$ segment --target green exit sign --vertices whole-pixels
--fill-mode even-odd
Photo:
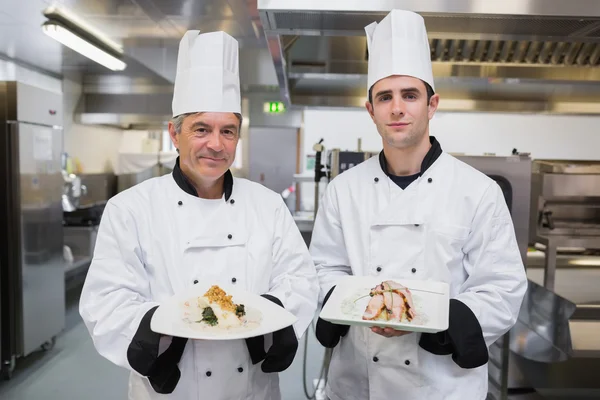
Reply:
[[[280,102],[266,102],[263,109],[265,113],[280,113],[285,112],[285,107],[284,103]]]

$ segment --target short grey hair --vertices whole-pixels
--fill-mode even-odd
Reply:
[[[184,113],[186,114],[181,114],[176,116],[172,118],[171,122],[173,123],[175,131],[178,135],[181,131],[181,129],[184,119],[188,116],[193,115],[198,113]],[[239,122],[239,130],[238,135],[242,134],[241,133],[241,127],[243,119],[242,115],[239,113],[234,113],[237,118],[238,118]]]

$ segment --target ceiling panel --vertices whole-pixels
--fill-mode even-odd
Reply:
[[[198,29],[205,32],[223,30],[238,39],[241,48],[264,46],[262,32],[257,32],[251,21],[251,0],[145,0],[1,0],[3,5],[0,14],[0,58],[11,58],[23,65],[28,65],[57,75],[77,70],[85,74],[114,73],[44,35],[40,26],[46,21],[42,11],[54,3],[63,6],[124,47],[128,64],[125,74],[153,74],[169,81],[173,80],[179,40],[187,29]]]
[[[233,12],[227,1],[213,0],[205,0],[201,1],[195,0],[134,0],[139,3],[145,3],[152,2],[157,10],[168,17],[175,16],[185,17],[190,16],[209,16],[215,18],[222,18],[233,17]]]
[[[0,25],[4,26],[8,26],[8,25],[12,26],[13,25],[17,25],[21,23],[22,22],[15,21],[13,18],[13,17],[6,13],[2,12],[0,12]]]

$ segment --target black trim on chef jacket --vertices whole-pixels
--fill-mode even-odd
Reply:
[[[440,144],[434,136],[430,136],[430,140],[431,146],[424,158],[421,164],[421,169],[419,173],[409,176],[397,176],[392,174],[388,171],[386,158],[383,151],[380,152],[379,159],[380,166],[383,172],[396,184],[403,189],[407,187],[415,180],[423,174],[439,157],[442,153],[442,149]]]
[[[179,157],[177,157],[173,171],[172,175],[175,181],[180,188],[186,193],[193,196],[198,197],[197,192],[193,185],[183,173],[180,167],[179,161]],[[229,201],[232,194],[233,188],[233,176],[230,170],[227,170],[224,175],[224,195],[225,201]]]

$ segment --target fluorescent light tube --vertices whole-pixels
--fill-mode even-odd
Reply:
[[[45,34],[51,37],[64,45],[113,71],[120,71],[125,69],[126,65],[125,63],[108,53],[83,39],[64,27],[53,22],[47,22],[43,24],[42,28]]]
[[[60,22],[62,18],[68,22],[68,23],[89,34],[117,53],[122,54],[124,49],[117,43],[112,40],[102,32],[87,23],[81,18],[66,8],[61,6],[53,5],[44,10],[44,15],[50,20],[57,20]]]

